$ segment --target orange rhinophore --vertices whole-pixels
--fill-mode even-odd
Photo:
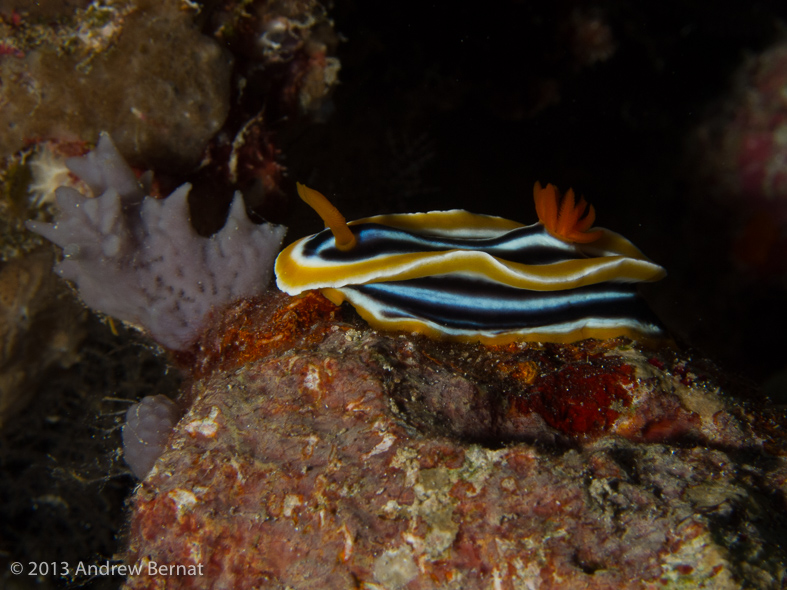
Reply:
[[[559,192],[555,185],[549,184],[543,189],[538,181],[534,186],[534,199],[539,220],[551,235],[566,242],[587,243],[597,240],[603,235],[601,230],[587,232],[595,220],[595,211],[592,205],[588,209],[587,214],[583,216],[588,205],[583,197],[576,205],[573,189],[569,189],[562,199]]]
[[[326,226],[334,235],[336,247],[342,251],[350,251],[356,244],[356,239],[352,232],[349,228],[344,217],[334,205],[333,206],[323,194],[300,183],[296,183],[296,188],[301,199],[314,209],[322,219]]]

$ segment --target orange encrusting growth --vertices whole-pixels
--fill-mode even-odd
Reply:
[[[543,189],[538,181],[534,186],[534,199],[539,220],[551,235],[564,241],[580,243],[588,243],[596,240],[602,236],[602,231],[587,232],[595,220],[595,212],[592,204],[588,209],[588,205],[583,197],[576,205],[573,189],[569,189],[562,199],[558,190],[554,185],[549,184]],[[587,214],[583,216],[587,208]]]
[[[356,239],[352,232],[348,226],[344,217],[338,210],[323,194],[300,183],[296,183],[296,188],[301,199],[314,209],[323,220],[326,226],[334,235],[336,246],[340,251],[347,251],[353,249],[356,244]]]

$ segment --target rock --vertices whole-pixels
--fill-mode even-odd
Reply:
[[[0,78],[4,82],[0,89],[0,156],[9,155],[38,138],[97,140],[101,131],[109,131],[123,154],[141,166],[165,165],[186,170],[198,163],[207,142],[224,123],[229,111],[231,58],[215,41],[201,34],[194,22],[194,16],[177,1],[154,2],[136,0],[77,11],[72,27],[54,28],[44,37],[49,41],[27,48],[23,43],[17,52],[0,60]],[[13,40],[14,30],[2,31]]]
[[[502,347],[448,344],[408,335],[372,331],[357,323],[339,321],[339,311],[314,294],[295,299],[278,294],[261,301],[240,303],[203,339],[192,385],[181,397],[192,404],[170,439],[170,445],[133,497],[126,561],[143,569],[128,578],[125,588],[409,589],[448,588],[781,588],[785,580],[787,462],[774,438],[776,414],[762,422],[670,347],[650,352],[624,339],[560,345],[521,344]],[[202,565],[202,575],[151,576],[151,563],[158,566]]]

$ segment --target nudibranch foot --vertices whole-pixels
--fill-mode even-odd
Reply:
[[[635,286],[623,283],[613,285],[599,284],[563,291],[532,291],[510,287],[475,277],[453,275],[401,281],[372,283],[337,289],[326,289],[322,292],[336,304],[346,301],[355,307],[363,318],[376,329],[415,332],[454,341],[478,341],[489,344],[500,344],[516,341],[571,342],[588,338],[606,339],[620,336],[656,338],[664,334],[659,321],[637,294]]]
[[[308,202],[316,201],[329,228],[292,244],[280,253],[275,266],[278,287],[292,296],[316,288],[337,305],[347,300],[375,328],[423,333],[436,338],[493,343],[520,341],[569,342],[586,338],[608,338],[618,336],[653,339],[664,332],[636,291],[634,283],[658,280],[665,275],[664,269],[646,258],[634,245],[618,234],[605,229],[588,230],[596,215],[583,199],[577,204],[572,190],[562,200],[553,184],[543,189],[536,183],[534,192],[540,223],[528,226],[497,217],[475,214],[460,210],[378,216],[347,223],[322,195],[299,184],[299,193]]]

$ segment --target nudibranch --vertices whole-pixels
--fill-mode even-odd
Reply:
[[[636,283],[665,277],[665,270],[645,257],[632,243],[613,231],[592,227],[596,212],[581,199],[578,204],[571,189],[562,197],[555,186],[535,184],[534,194],[539,222],[529,226],[498,217],[456,210],[374,216],[347,223],[339,211],[320,193],[298,183],[299,196],[320,214],[328,228],[297,241],[282,250],[274,266],[278,288],[291,295],[318,288],[335,305],[348,301],[373,328],[417,332],[436,338],[500,344],[516,341],[571,342],[582,339],[626,336],[637,339],[649,339],[663,335],[658,321],[636,292]]]

